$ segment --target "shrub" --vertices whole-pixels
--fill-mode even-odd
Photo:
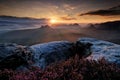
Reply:
[[[60,63],[55,63],[50,65],[43,70],[39,69],[41,68],[35,67],[31,67],[29,71],[22,71],[24,72],[10,70],[6,70],[6,69],[2,71],[0,71],[0,79],[5,80],[116,80],[120,79],[120,68],[116,66],[118,65],[116,65],[111,63],[108,63],[105,59],[101,59],[97,61],[93,60],[79,59],[79,57],[77,56],[73,57],[75,58],[70,58],[69,60],[58,62]]]

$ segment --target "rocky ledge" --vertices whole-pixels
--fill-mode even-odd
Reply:
[[[27,69],[31,66],[37,66],[41,68],[45,68],[48,65],[52,63],[54,63],[63,60],[69,59],[71,57],[75,57],[73,56],[77,55],[81,58],[82,56],[83,58],[97,60],[104,57],[107,61],[118,64],[120,64],[120,45],[119,45],[105,41],[99,40],[92,38],[80,38],[74,43],[67,41],[55,41],[46,43],[38,44],[30,46],[25,46],[14,44],[9,43],[5,44],[0,44],[0,69],[8,68],[9,69],[18,69],[23,68],[21,69],[27,68]]]
[[[116,44],[106,41],[100,40],[93,38],[81,38],[77,40],[80,41],[82,43],[90,43],[94,44],[91,46],[92,52],[92,54],[88,57],[86,58],[88,59],[97,60],[103,58],[105,58],[107,61],[118,64],[120,65],[120,45]]]

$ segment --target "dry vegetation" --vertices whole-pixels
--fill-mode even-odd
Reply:
[[[116,65],[111,63],[108,63],[105,59],[101,59],[98,61],[91,60],[79,59],[78,56],[73,57],[75,58],[70,58],[69,60],[63,61],[60,62],[55,64],[55,63],[47,67],[46,69],[42,70],[36,67],[32,67],[29,71],[20,72],[18,71],[8,70],[6,69],[2,71],[0,71],[0,79],[5,80],[119,80],[120,78],[120,68],[116,66],[118,65]]]

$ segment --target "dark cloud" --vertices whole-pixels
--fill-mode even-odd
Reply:
[[[103,10],[90,11],[90,12],[80,14],[80,16],[87,15],[93,15],[106,16],[111,16],[120,15],[120,5],[107,9]]]
[[[83,6],[84,9],[87,5],[88,7],[86,8],[92,7],[96,7],[94,8],[100,7],[104,7],[102,8],[107,7],[108,7],[112,5],[114,6],[115,5],[119,4],[120,2],[119,0],[91,0],[93,1],[89,0],[0,0],[0,6],[2,4],[6,6],[10,6],[11,8],[11,5],[15,5],[16,6],[20,4],[20,5],[24,5],[22,4],[27,5],[31,5],[31,6],[37,3],[38,4],[42,5],[42,4],[46,6],[53,5],[55,5],[60,6],[58,7],[65,5],[63,4],[68,4],[72,6],[81,6],[79,7]]]
[[[60,19],[65,20],[76,20],[76,18],[70,17],[60,17]]]
[[[4,15],[0,15],[0,18],[11,18],[16,19],[14,18],[25,19],[36,19],[37,21],[37,18],[30,17],[23,17],[11,16]],[[40,20],[50,20],[47,18],[38,18]]]

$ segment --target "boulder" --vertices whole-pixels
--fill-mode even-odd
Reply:
[[[88,57],[86,58],[89,59],[97,60],[103,58],[104,58],[108,61],[113,63],[120,64],[120,45],[115,44],[107,41],[100,40],[93,38],[81,38],[77,40],[82,43],[92,43],[93,44],[91,48],[92,52],[92,54]]]
[[[85,42],[85,44],[80,42],[72,43],[68,41],[54,41],[52,42],[39,44],[33,45],[30,47],[32,50],[34,55],[34,59],[36,59],[33,61],[37,62],[33,65],[40,67],[40,68],[44,68],[48,65],[52,63],[57,62],[63,60],[69,59],[70,57],[74,57],[76,54],[80,56],[80,57],[84,56],[85,57],[84,55],[89,55],[91,53],[90,46],[91,48],[91,44],[89,43],[86,44]]]
[[[11,69],[15,69],[21,66],[25,65],[26,66],[32,62],[32,59],[33,57],[31,52],[30,49],[24,46],[19,45],[10,43],[5,43],[7,44],[0,44],[0,69],[6,69],[4,68]]]
[[[4,68],[11,69],[18,69],[22,68],[26,67],[24,68],[29,68],[31,66],[38,66],[36,67],[44,68],[48,65],[52,63],[53,63],[63,60],[69,59],[70,57],[74,57],[76,54],[81,57],[86,56],[84,55],[89,55],[91,52],[90,48],[91,44],[89,43],[85,43],[77,42],[73,43],[68,41],[55,41],[51,42],[45,43],[33,45],[28,47],[20,45],[14,44],[0,44],[0,69],[6,69]],[[25,69],[20,69],[23,70]]]
[[[74,45],[72,45],[74,44],[68,41],[54,41],[52,42],[45,43],[33,45],[30,47],[32,50],[34,55],[35,63],[34,65],[40,67],[40,68],[44,68],[48,65],[54,62],[58,62],[58,61],[67,59],[71,56],[75,54],[73,51],[75,50],[72,50]]]
[[[81,58],[84,58],[90,55],[92,52],[91,48],[92,44],[88,42],[84,43],[80,41],[76,41],[75,46],[75,51],[77,55]]]

